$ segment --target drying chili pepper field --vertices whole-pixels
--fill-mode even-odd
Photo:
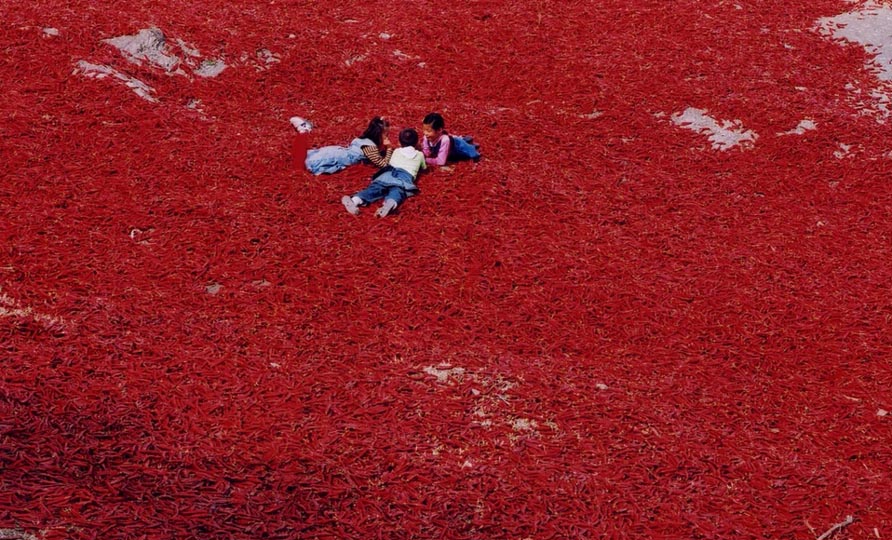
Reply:
[[[0,539],[83,539],[892,539],[892,3],[879,0],[472,0],[465,2],[313,2],[305,0],[4,0],[0,5],[0,525]],[[294,116],[310,121],[309,147],[348,146],[378,114],[388,118],[390,139],[434,110],[444,116],[448,133],[473,136],[483,159],[433,167],[418,178],[419,193],[383,219],[372,205],[351,216],[340,200],[368,186],[374,167],[360,162],[334,174],[313,175],[292,158]]]

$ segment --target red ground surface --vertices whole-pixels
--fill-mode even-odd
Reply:
[[[40,538],[448,538],[740,538],[813,539],[851,514],[856,520],[834,538],[892,538],[892,396],[892,294],[892,195],[889,127],[863,111],[849,87],[868,91],[877,84],[862,48],[832,42],[814,30],[816,20],[852,9],[846,1],[485,1],[434,3],[268,1],[5,1],[0,6],[0,358],[0,531]],[[431,109],[444,112],[448,127],[481,141],[485,159],[422,177],[422,193],[393,218],[351,217],[339,204],[340,196],[364,186],[371,171],[363,165],[325,178],[294,170],[288,156],[291,114],[315,121],[314,144],[346,144],[375,113],[416,128]],[[103,41],[153,26],[230,66],[217,78],[170,76],[147,64],[136,66]],[[668,119],[690,106],[722,119],[737,119],[760,135],[754,146],[721,152]],[[154,87],[158,103],[146,102],[115,79],[94,80],[74,73],[80,60],[113,67]],[[800,136],[777,136],[806,117],[818,127]],[[257,61],[263,49],[280,56],[278,64]],[[185,108],[197,98],[203,112]]]

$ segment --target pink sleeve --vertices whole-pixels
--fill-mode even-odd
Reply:
[[[434,165],[441,166],[445,165],[449,154],[451,140],[448,135],[443,135],[440,140],[439,152],[435,158],[427,157],[426,162],[430,165]],[[426,156],[430,153],[429,147],[427,149]]]
[[[430,157],[430,148],[429,143],[426,137],[422,137],[422,151],[423,155],[427,158]]]

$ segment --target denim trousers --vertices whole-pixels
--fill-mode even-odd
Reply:
[[[449,159],[458,161],[463,160],[479,160],[481,156],[476,145],[469,141],[466,137],[458,136],[453,136]]]
[[[367,204],[385,198],[394,200],[399,206],[407,197],[406,191],[403,187],[394,185],[389,185],[376,181],[372,181],[368,187],[354,195]]]
[[[362,151],[362,146],[373,146],[374,144],[371,140],[356,138],[347,147],[337,146],[326,146],[321,148],[308,150],[305,166],[308,170],[315,175],[326,174],[332,174],[352,165],[359,163],[364,159],[364,155]]]
[[[351,147],[331,146],[328,146],[317,149],[312,149],[308,152],[305,164],[306,168],[314,175],[327,174],[332,174],[352,165],[359,163],[363,157],[361,150]]]

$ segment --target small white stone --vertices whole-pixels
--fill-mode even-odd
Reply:
[[[361,55],[356,55],[346,60],[345,61],[345,65],[350,66],[358,62],[362,62],[362,61],[366,60],[367,56],[363,54],[359,54]]]
[[[281,61],[280,56],[272,52],[267,49],[259,49],[256,53],[257,59],[267,64],[278,63]]]
[[[450,376],[460,378],[464,375],[464,369],[459,367],[457,368],[451,368],[439,369],[433,366],[424,367],[424,372],[437,378],[437,382],[442,383],[446,382]]]
[[[527,431],[534,430],[538,425],[536,421],[522,418],[518,418],[513,421],[512,428],[516,431]]]
[[[205,78],[209,78],[216,77],[225,70],[227,66],[223,61],[214,59],[207,59],[202,61],[198,69],[194,70],[195,75]]]

